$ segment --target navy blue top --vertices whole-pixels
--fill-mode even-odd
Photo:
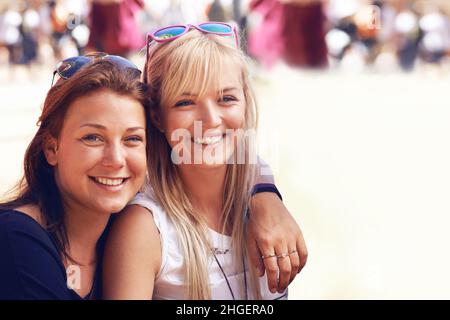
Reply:
[[[78,300],[82,299],[74,290],[68,288],[65,268],[61,256],[58,251],[52,235],[48,232],[36,221],[25,213],[13,210],[0,212],[0,299],[51,299]],[[101,265],[98,264],[93,286],[90,293],[84,299],[97,299],[101,298]],[[100,256],[97,261],[101,262],[103,250],[99,250]]]

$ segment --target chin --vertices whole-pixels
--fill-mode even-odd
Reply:
[[[119,201],[121,202],[115,201],[111,203],[107,203],[107,201],[104,202],[106,203],[101,204],[101,211],[103,212],[107,212],[108,214],[117,213],[123,210],[126,206],[128,202],[129,201]]]
[[[209,164],[205,163],[199,164],[194,164],[197,168],[212,169],[220,168],[226,166],[226,161],[223,162],[225,163],[215,163]]]

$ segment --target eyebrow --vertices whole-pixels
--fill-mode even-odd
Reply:
[[[239,90],[235,87],[227,87],[229,88],[225,88],[221,90],[218,90],[217,93],[224,92],[232,91],[235,90]],[[193,94],[189,92],[184,92],[183,91],[182,96],[190,96],[194,97],[198,95],[194,94]]]
[[[227,87],[229,88],[225,88],[221,91],[223,92],[237,90],[239,89],[235,87]]]
[[[105,130],[108,129],[104,126],[99,124],[90,123],[86,123],[82,125],[81,124],[80,128],[85,127],[91,127],[96,128],[101,130]],[[145,130],[145,128],[140,126],[136,126],[138,127],[131,127],[126,129],[127,132],[139,130],[140,129]]]

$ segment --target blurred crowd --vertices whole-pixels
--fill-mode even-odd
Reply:
[[[449,63],[450,46],[450,1],[446,0],[441,1],[425,0],[409,1],[405,0],[375,1],[335,0],[330,2],[328,9],[328,31],[326,35],[326,41],[329,54],[333,63],[347,68],[362,69],[368,66],[380,70],[389,70],[398,67],[406,71],[411,70],[418,65],[435,65],[439,66]]]
[[[448,66],[450,58],[450,0],[381,0],[377,1],[363,0],[20,0],[16,1],[0,0],[0,66],[46,64],[52,64],[66,57],[82,54],[91,51],[100,51],[126,56],[136,53],[145,45],[145,33],[165,25],[184,23],[194,23],[209,20],[236,23],[241,28],[245,48],[250,55],[263,66],[269,68],[281,60],[291,66],[309,68],[336,68],[356,70],[372,69],[377,70],[411,70],[420,65]]]

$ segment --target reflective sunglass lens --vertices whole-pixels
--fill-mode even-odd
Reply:
[[[71,63],[66,61],[61,61],[63,62],[59,62],[57,66],[57,71],[61,74],[65,74],[71,67],[72,69],[72,65]]]
[[[130,61],[120,56],[114,55],[109,55],[105,53],[93,53],[85,56],[81,56],[73,57],[66,59],[58,63],[55,70],[54,74],[57,73],[61,78],[68,79],[71,77],[85,65],[90,62],[94,61],[96,59],[102,60],[104,59],[111,62],[119,67],[124,70],[131,70],[132,73],[138,77],[140,76],[141,72],[137,67],[137,66]]]
[[[105,59],[114,63],[123,69],[128,69],[135,70],[140,76],[141,71],[137,68],[137,66],[130,61],[120,56],[114,55],[110,55],[105,58]]]
[[[121,66],[133,68],[137,68],[132,62],[120,56],[114,55],[110,55],[105,59]]]
[[[75,57],[69,58],[63,61],[58,64],[56,70],[59,75],[63,78],[67,79],[69,78],[74,74],[84,65],[91,60],[90,58],[79,56],[80,57]]]
[[[99,58],[108,56],[108,54],[104,52],[92,52],[85,54],[84,57],[95,58]]]
[[[208,32],[221,33],[227,34],[232,32],[232,27],[228,25],[224,24],[212,23],[204,23],[200,25],[199,24],[199,28],[203,30]]]
[[[171,27],[160,30],[156,32],[155,31],[154,37],[155,39],[160,40],[168,39],[181,35],[186,29],[187,28],[182,26],[178,26],[176,27]]]

